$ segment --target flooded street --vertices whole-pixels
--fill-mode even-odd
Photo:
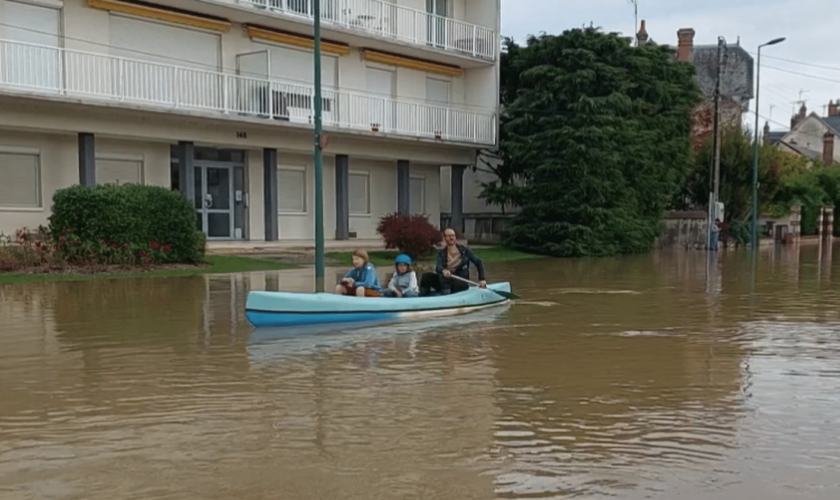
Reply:
[[[675,252],[607,259],[528,261],[488,265],[489,281],[509,280],[523,299],[512,305],[462,316],[359,328],[252,329],[244,319],[245,296],[250,289],[310,290],[312,270],[302,270],[205,277],[129,279],[0,286],[0,499],[323,499],[374,500],[409,498],[429,500],[566,498],[689,499],[838,499],[840,488],[840,244],[830,253],[811,246],[762,251],[755,263],[746,252],[722,254],[711,263],[704,252]]]

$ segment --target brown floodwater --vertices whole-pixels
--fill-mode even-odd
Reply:
[[[489,265],[491,281],[508,279],[523,299],[511,305],[452,318],[346,328],[254,329],[245,322],[244,302],[249,289],[310,290],[312,270],[161,279],[149,278],[0,286],[0,499],[321,499],[380,500],[400,498],[433,499],[651,498],[662,499],[840,499],[840,248],[804,247],[762,251],[754,261],[748,253],[725,253],[712,260],[703,252],[675,252],[607,259],[545,260]]]

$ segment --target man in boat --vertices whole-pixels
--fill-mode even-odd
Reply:
[[[469,288],[469,284],[451,277],[454,275],[469,280],[469,268],[471,263],[475,266],[478,272],[480,288],[486,288],[486,282],[485,269],[482,261],[467,247],[457,243],[457,232],[452,228],[446,228],[443,233],[446,246],[437,252],[436,273],[426,273],[421,277],[420,296],[429,295],[432,289],[437,290],[443,295],[464,291]]]

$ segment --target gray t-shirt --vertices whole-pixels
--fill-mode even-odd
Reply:
[[[411,271],[403,274],[400,274],[395,272],[389,283],[388,288],[394,290],[398,290],[402,293],[411,292],[419,293],[419,290],[415,271]]]

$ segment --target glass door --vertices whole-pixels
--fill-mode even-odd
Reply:
[[[198,228],[207,234],[208,239],[232,239],[234,235],[233,198],[233,185],[232,166],[219,166],[199,165],[195,167],[195,205],[197,212],[197,218]]]
[[[428,21],[428,44],[440,47],[446,47],[446,33],[448,8],[448,4],[447,0],[426,0],[426,10],[430,15]]]

